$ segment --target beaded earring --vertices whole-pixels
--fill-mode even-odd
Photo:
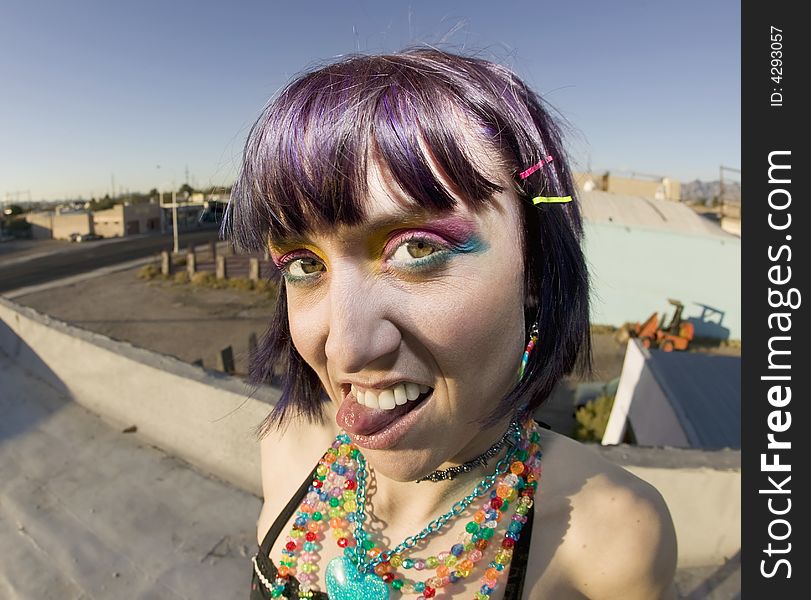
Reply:
[[[530,338],[522,358],[518,375],[518,380],[522,381],[529,358],[535,346],[539,336],[538,324],[537,320],[530,329]]]

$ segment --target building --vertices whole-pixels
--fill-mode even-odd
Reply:
[[[678,352],[665,352],[645,349],[639,341],[632,338],[628,343],[622,371],[608,424],[601,443],[605,445],[622,443],[629,424],[634,441],[641,446],[664,446],[686,448],[716,449],[741,447],[741,358],[737,356],[716,356],[700,353]]]
[[[54,239],[69,240],[72,233],[87,234],[94,233],[94,225],[92,213],[85,211],[65,211],[58,209],[54,212],[48,211],[34,212],[26,214],[26,221],[31,224],[32,239]]]
[[[584,173],[574,173],[574,179],[579,188],[585,191],[597,190],[609,193],[662,200],[681,201],[681,183],[665,177],[660,178],[654,177],[649,177],[645,179],[622,177],[606,172],[602,174]]]
[[[584,245],[592,282],[592,323],[619,326],[625,323],[643,321],[652,313],[668,309],[667,298],[679,299],[686,306],[682,317],[694,323],[696,337],[741,339],[741,240],[682,203],[592,190],[580,193],[584,224]]]
[[[93,225],[96,234],[106,237],[120,237],[151,232],[160,232],[162,228],[162,212],[159,205],[150,203],[128,204],[117,204],[110,209],[94,212],[93,217]]]
[[[724,200],[721,205],[720,218],[720,225],[722,229],[741,238],[741,202],[739,198],[737,201]]]

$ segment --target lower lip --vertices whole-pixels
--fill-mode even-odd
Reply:
[[[370,435],[348,434],[353,443],[360,447],[371,450],[378,450],[391,448],[400,442],[420,418],[421,413],[425,407],[432,399],[433,395],[433,391],[420,402],[418,406],[390,424],[382,429]]]

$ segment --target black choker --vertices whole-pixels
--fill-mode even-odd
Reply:
[[[519,421],[513,420],[505,433],[497,442],[484,452],[478,456],[463,464],[455,466],[442,470],[437,470],[415,481],[418,483],[422,481],[431,481],[435,482],[445,480],[451,480],[463,473],[469,472],[478,466],[487,466],[487,461],[497,455],[503,447],[515,445],[520,439],[521,433],[521,427]]]

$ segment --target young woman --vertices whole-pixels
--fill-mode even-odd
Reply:
[[[274,319],[254,359],[253,375],[261,382],[283,372],[281,397],[262,429],[262,469],[265,503],[258,525],[259,550],[254,562],[252,598],[307,598],[345,600],[373,598],[652,599],[671,597],[676,554],[675,534],[665,503],[652,487],[570,439],[540,427],[531,417],[562,376],[589,362],[588,282],[579,210],[559,131],[538,97],[510,71],[491,62],[432,50],[416,50],[393,55],[353,57],[300,77],[269,104],[250,133],[224,231],[245,249],[269,249],[283,277]]]

